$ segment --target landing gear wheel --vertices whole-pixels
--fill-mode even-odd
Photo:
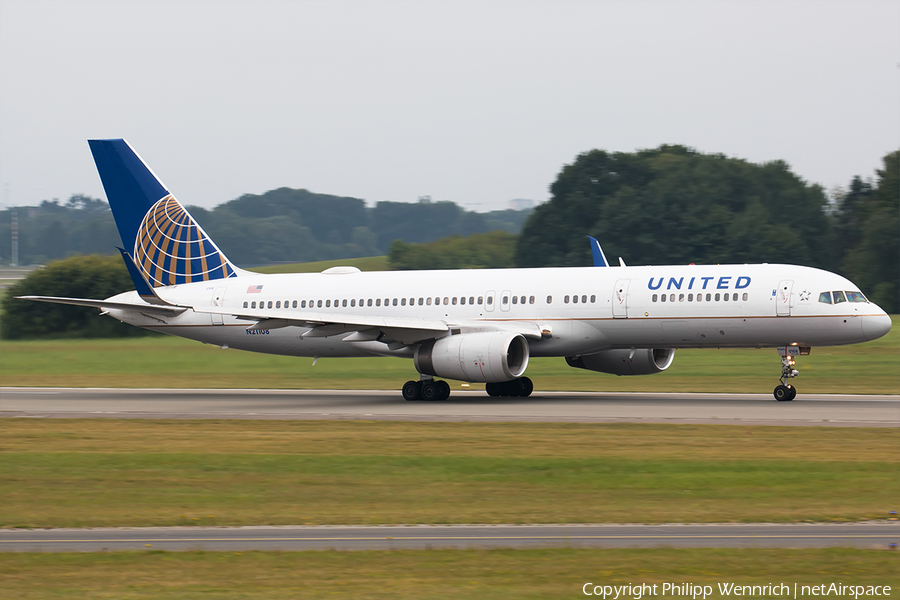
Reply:
[[[421,384],[417,381],[407,381],[400,390],[405,401],[415,401],[421,399]]]
[[[488,395],[492,397],[500,397],[500,390],[499,388],[500,384],[491,382],[486,383],[485,389]]]
[[[440,380],[442,381],[436,381],[435,384],[439,390],[439,396],[437,399],[442,401],[446,400],[450,397],[451,391],[450,385],[446,381]]]
[[[423,400],[430,401],[439,400],[439,390],[437,385],[432,381],[425,381],[421,383],[421,397]]]
[[[532,380],[527,377],[523,377],[519,380],[522,382],[523,392],[519,395],[522,397],[527,397],[531,395],[534,388]]]
[[[789,401],[793,400],[796,395],[796,389],[790,386],[782,385],[777,385],[774,391],[774,396],[777,401]]]

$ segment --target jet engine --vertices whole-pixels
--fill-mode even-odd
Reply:
[[[609,350],[589,355],[566,357],[567,363],[573,367],[617,375],[642,375],[658,373],[667,369],[673,362],[675,350],[670,348],[642,348],[634,350]]]
[[[454,335],[423,343],[415,350],[414,361],[415,367],[420,373],[471,382],[505,382],[521,377],[525,371],[528,364],[530,354],[527,340],[520,334],[509,332],[479,332]]]

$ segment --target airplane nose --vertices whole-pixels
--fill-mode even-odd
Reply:
[[[886,314],[868,315],[863,316],[862,328],[864,337],[868,340],[874,340],[883,336],[889,332],[892,326],[891,318]]]

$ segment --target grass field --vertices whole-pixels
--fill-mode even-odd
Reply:
[[[389,269],[387,256],[378,256],[374,257],[368,257],[319,261],[307,263],[298,263],[274,265],[252,268],[251,271],[270,274],[275,273],[313,273],[320,272],[328,268],[336,266],[354,266],[358,268],[362,271],[385,271]]]
[[[66,554],[0,554],[0,587],[6,600],[51,598],[180,600],[198,598],[222,600],[353,597],[371,599],[447,599],[464,597],[474,599],[548,599],[585,597],[581,588],[588,582],[598,585],[656,584],[658,594],[664,583],[681,582],[711,586],[718,599],[717,583],[811,585],[838,582],[848,585],[891,585],[893,598],[900,583],[897,553],[846,549],[777,550],[683,549],[611,550],[547,549],[543,550],[340,552],[279,553],[275,552],[117,552]],[[781,596],[755,595],[757,599]]]
[[[216,421],[4,419],[0,441],[0,527],[78,527],[115,526],[454,523],[719,522],[849,521],[886,518],[900,496],[898,430],[882,428],[800,428],[699,425],[351,422],[330,421]]]
[[[290,389],[398,389],[405,380],[418,378],[411,360],[382,358],[321,359],[314,367],[311,359],[276,356],[229,350],[164,335],[143,338],[94,340],[0,341],[0,382],[6,386],[275,388]],[[538,390],[622,391],[692,391],[769,393],[777,382],[781,364],[775,350],[678,350],[671,368],[662,374],[637,377],[620,377],[570,368],[562,358],[532,358],[527,371]],[[801,377],[794,381],[801,393],[900,393],[900,318],[894,316],[894,327],[886,337],[862,345],[813,349],[812,355],[798,359]],[[454,389],[460,389],[459,382],[450,382]]]

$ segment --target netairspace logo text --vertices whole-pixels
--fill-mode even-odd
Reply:
[[[891,596],[891,586],[865,585],[846,585],[839,583],[812,585],[792,584],[742,585],[734,583],[717,583],[718,596],[782,596],[786,598],[820,597],[831,596],[857,599],[861,597],[878,597]],[[616,585],[597,585],[587,582],[582,588],[584,594],[590,596],[600,596],[605,600],[631,599],[638,600],[646,596],[676,596],[684,598],[705,599],[713,594],[715,590],[712,585],[698,585],[690,583],[638,584]]]

